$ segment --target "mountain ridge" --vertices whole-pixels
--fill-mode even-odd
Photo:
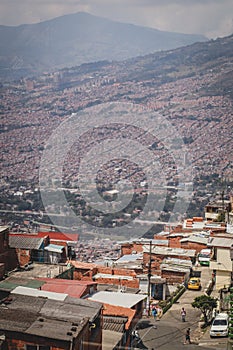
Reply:
[[[57,17],[53,19],[33,24],[23,24],[15,27],[9,26],[0,26],[0,49],[2,53],[0,57],[0,77],[9,79],[13,79],[20,76],[35,75],[44,71],[49,71],[61,68],[77,65],[88,62],[92,62],[104,60],[115,61],[121,60],[162,50],[167,50],[191,44],[194,42],[208,40],[204,36],[192,34],[173,33],[127,23],[116,22],[105,18],[94,16],[84,12],[77,12],[79,13]]]

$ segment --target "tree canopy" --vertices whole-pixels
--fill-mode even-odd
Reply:
[[[217,307],[217,298],[213,298],[210,296],[206,295],[203,295],[196,297],[192,303],[192,307],[199,309],[202,313],[204,318],[204,326],[207,326],[209,321],[209,317],[213,310],[213,309]]]

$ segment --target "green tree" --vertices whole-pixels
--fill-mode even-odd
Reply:
[[[208,325],[209,321],[209,316],[213,311],[213,309],[217,307],[217,298],[213,298],[210,296],[206,295],[203,295],[196,297],[192,303],[192,307],[197,308],[202,312],[204,319],[204,323],[203,327],[205,327]]]

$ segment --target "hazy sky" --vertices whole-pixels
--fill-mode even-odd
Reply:
[[[25,23],[35,23],[66,14],[82,11],[88,12],[92,14],[123,22],[132,23],[155,28],[162,30],[173,31],[187,33],[203,34],[209,38],[214,38],[228,35],[233,33],[233,0],[0,0],[0,24],[9,25],[17,25]]]

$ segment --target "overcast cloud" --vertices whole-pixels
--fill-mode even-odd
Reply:
[[[162,30],[185,33],[202,34],[210,38],[222,37],[233,33],[233,0],[1,0],[0,5],[0,24],[9,25],[17,25],[27,23],[34,23],[60,16],[66,14],[84,11],[96,15],[123,22],[133,23],[140,25],[147,26]]]

